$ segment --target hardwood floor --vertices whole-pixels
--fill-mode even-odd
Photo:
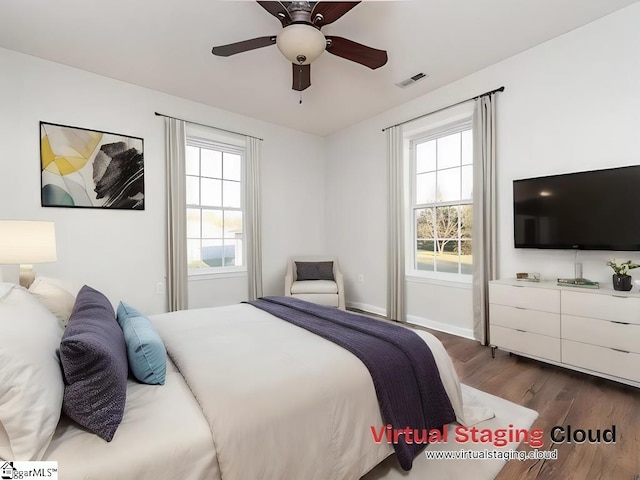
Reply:
[[[441,340],[453,360],[462,382],[468,385],[537,411],[539,416],[532,428],[544,429],[545,450],[558,449],[558,460],[522,461],[510,460],[498,475],[497,480],[543,479],[582,480],[640,480],[640,389],[536,361],[497,350],[495,359],[491,359],[491,349],[471,340],[440,332],[428,330]],[[549,436],[552,427],[569,425],[576,429],[610,429],[612,425],[616,425],[616,444],[579,444],[571,443],[551,444]],[[530,450],[528,446],[521,446],[520,450]]]

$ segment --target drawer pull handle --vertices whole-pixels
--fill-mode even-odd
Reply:
[[[522,307],[513,307],[519,310],[526,310],[526,308]]]
[[[516,331],[524,333],[526,333],[526,331],[525,330],[517,329],[516,330]]]
[[[615,321],[611,321],[611,323],[623,325],[630,325],[630,323],[626,322]]]
[[[630,354],[629,353],[631,352],[624,350],[615,348],[611,347],[610,346],[611,350],[612,350],[622,353]]]

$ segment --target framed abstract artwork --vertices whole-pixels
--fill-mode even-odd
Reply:
[[[75,207],[144,210],[144,180],[143,139],[124,135],[56,124],[40,122],[41,197],[42,207]]]

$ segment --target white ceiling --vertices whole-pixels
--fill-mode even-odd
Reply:
[[[311,67],[312,86],[302,93],[303,103],[299,105],[299,93],[291,90],[291,66],[274,45],[226,58],[212,56],[211,47],[256,37],[277,34],[281,24],[254,1],[188,0],[111,0],[104,2],[81,0],[1,0],[0,5],[0,46],[157,90],[252,117],[323,136],[393,107],[631,4],[637,0],[436,0],[364,1],[334,23],[322,28],[325,35],[336,35],[388,51],[389,61],[384,67],[374,71],[325,52]],[[419,72],[426,72],[429,77],[404,90],[393,85]]]

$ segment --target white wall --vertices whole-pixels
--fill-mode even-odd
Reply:
[[[333,253],[339,256],[345,276],[349,303],[381,313],[386,310],[386,190],[385,139],[382,128],[503,85],[507,88],[499,97],[498,115],[499,277],[511,277],[517,271],[539,271],[548,278],[572,275],[573,253],[513,249],[511,181],[518,178],[639,163],[640,59],[636,50],[640,42],[640,5],[635,4],[623,10],[324,139],[0,48],[0,218],[55,220],[58,242],[58,263],[35,266],[39,272],[90,284],[104,291],[114,303],[123,298],[149,314],[165,310],[166,298],[156,293],[157,282],[164,282],[165,218],[163,121],[152,113],[158,111],[263,137],[263,267],[265,294],[281,294],[287,255]],[[141,136],[145,139],[146,210],[142,212],[51,208],[40,208],[39,143],[39,120]],[[470,289],[422,283],[409,285],[409,316],[437,323],[460,333],[471,328],[471,294]],[[222,284],[217,280],[191,283],[192,306],[235,302],[243,296],[236,278]],[[610,274],[604,263],[612,252],[580,252],[586,277],[608,283]],[[638,261],[639,255],[622,255]],[[361,272],[364,282],[356,281]]]
[[[301,252],[322,253],[325,247],[325,176],[323,139],[83,71],[0,48],[0,219],[35,219],[55,221],[57,233],[58,259],[57,263],[37,265],[36,272],[89,284],[102,291],[115,303],[122,299],[148,314],[166,311],[166,295],[156,293],[157,282],[165,282],[165,220],[164,121],[154,115],[156,111],[264,138],[262,149],[263,266],[265,294],[282,294],[287,256]],[[40,201],[39,120],[144,137],[145,177],[145,211],[119,211],[64,208],[41,208]],[[228,280],[202,280],[192,283],[190,290],[192,306],[220,305],[244,299],[245,291],[240,281],[235,277]]]
[[[637,49],[640,44],[640,3],[634,5],[520,54],[406,104],[330,136],[327,140],[327,199],[328,249],[339,255],[347,283],[347,302],[380,311],[386,310],[386,195],[385,136],[380,129],[504,85],[507,90],[498,96],[498,224],[499,277],[513,277],[516,271],[535,271],[550,279],[573,276],[573,251],[542,251],[513,248],[512,183],[514,179],[566,172],[613,167],[640,163],[640,56]],[[469,332],[472,325],[471,290],[455,285],[419,283],[409,285],[408,314],[415,320],[422,319],[459,333]],[[640,256],[607,252],[581,252],[578,259],[584,263],[584,276],[606,283],[610,282],[610,272],[604,262],[613,255],[640,260]],[[630,206],[629,217],[638,219],[638,206]],[[366,275],[363,284],[354,281],[361,272]]]

